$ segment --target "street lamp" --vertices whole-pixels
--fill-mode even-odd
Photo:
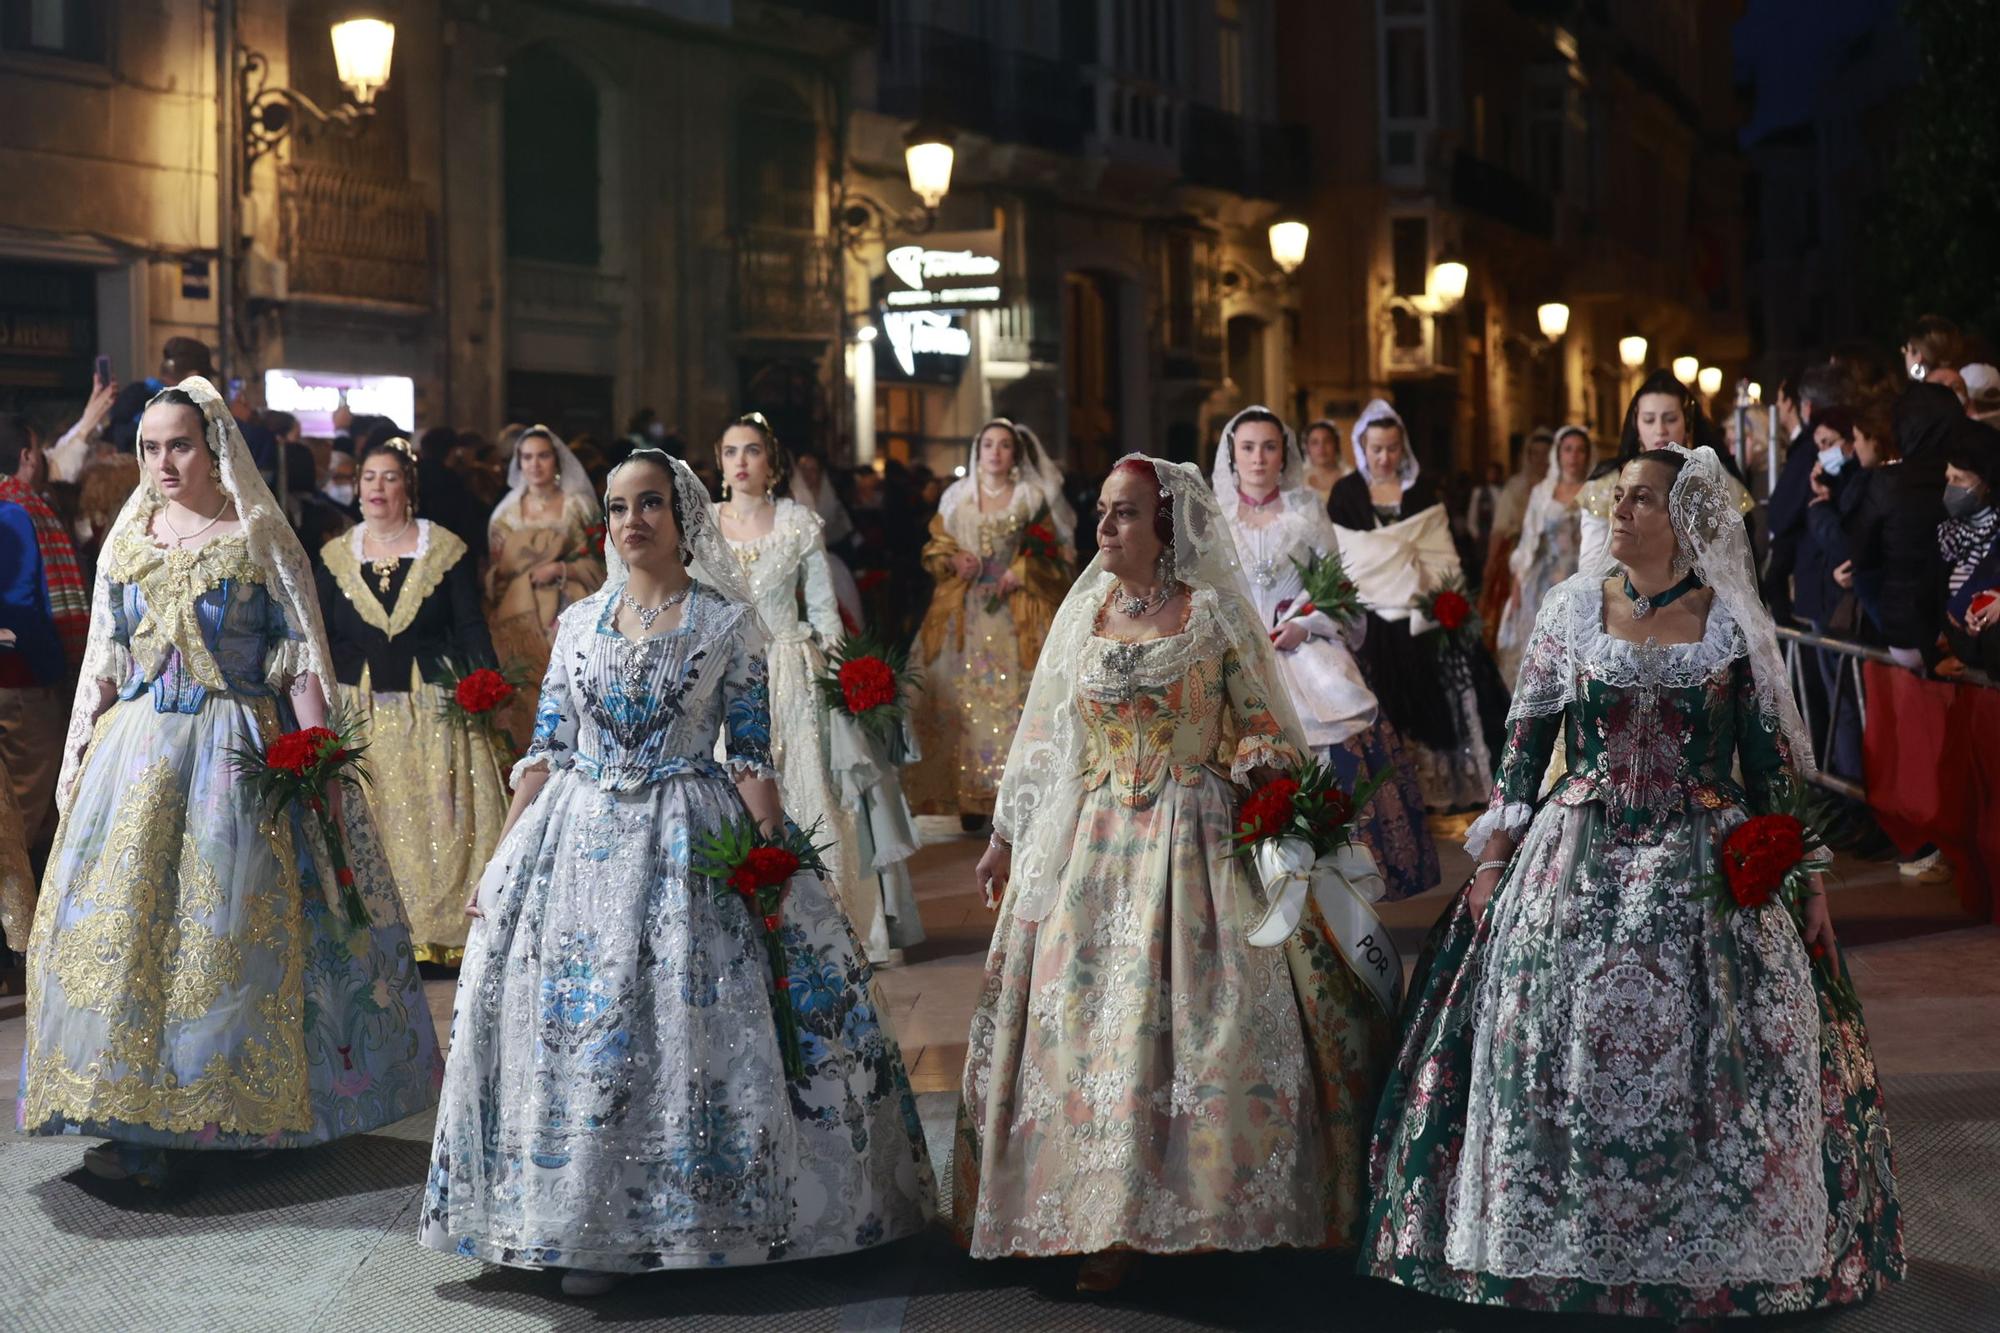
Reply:
[[[1683,355],[1675,358],[1671,364],[1673,374],[1683,385],[1692,388],[1695,384],[1699,369],[1699,359],[1691,355]]]
[[[948,131],[919,124],[905,138],[906,169],[911,190],[921,201],[926,212],[934,212],[949,192],[955,157],[953,137]]]
[[[924,234],[934,229],[937,209],[949,192],[956,153],[951,132],[919,123],[905,135],[905,162],[909,186],[920,202],[917,208],[897,210],[862,190],[849,187],[844,177],[835,179],[832,214],[836,236],[843,249],[854,250],[872,240],[885,240],[891,233]]]
[[[1558,302],[1548,302],[1537,307],[1537,315],[1538,325],[1543,336],[1551,342],[1558,341],[1566,334],[1570,319],[1570,309],[1566,304]]]
[[[1466,264],[1452,252],[1448,252],[1433,265],[1428,275],[1426,293],[1439,309],[1448,309],[1458,304],[1464,297],[1469,282],[1469,270]]]
[[[1272,224],[1269,229],[1269,244],[1273,260],[1288,277],[1301,266],[1306,255],[1310,234],[1308,224],[1294,219],[1285,219]]]
[[[1623,337],[1619,340],[1618,349],[1620,362],[1628,370],[1638,370],[1646,363],[1648,348],[1648,340],[1643,336],[1634,334]]]
[[[297,130],[308,136],[324,128],[352,137],[362,132],[374,115],[376,94],[389,81],[396,27],[379,19],[354,19],[331,25],[330,33],[338,76],[352,100],[326,111],[305,94],[286,87],[266,87],[270,62],[262,53],[240,45],[236,50],[237,91],[241,125],[240,160],[245,179],[252,165]]]
[[[1759,382],[1752,381],[1747,383],[1747,391],[1750,402],[1755,403],[1762,403],[1762,388]]]
[[[1705,366],[1699,369],[1697,379],[1700,392],[1705,396],[1712,397],[1718,393],[1722,385],[1723,374],[1719,367]]]

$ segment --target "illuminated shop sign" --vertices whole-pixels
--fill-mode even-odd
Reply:
[[[332,413],[344,404],[352,414],[385,417],[407,432],[414,429],[414,380],[408,377],[281,369],[265,371],[264,396],[267,408],[296,415],[306,436],[326,438],[335,435]]]
[[[991,306],[1003,303],[1000,230],[931,234],[916,242],[891,246],[885,258],[889,273],[882,300],[889,310],[921,310]]]
[[[955,386],[961,378],[973,348],[971,331],[967,326],[965,312],[928,310],[910,311],[884,310],[880,314],[881,337],[875,340],[877,378]]]

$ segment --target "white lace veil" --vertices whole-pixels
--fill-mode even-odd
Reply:
[[[1544,476],[1533,488],[1525,509],[1521,534],[1510,560],[1510,567],[1517,580],[1525,578],[1538,554],[1547,515],[1556,506],[1555,493],[1562,476],[1560,463],[1561,445],[1566,436],[1573,434],[1582,436],[1587,446],[1591,443],[1588,431],[1580,425],[1566,424],[1555,432],[1550,448]]]
[[[1013,847],[1010,893],[1016,895],[1015,914],[1025,920],[1039,921],[1053,905],[1069,857],[1081,805],[1085,734],[1076,702],[1086,650],[1115,576],[1105,571],[1101,552],[1079,577],[1054,617],[1009,754],[995,806],[994,831]],[[1161,498],[1171,501],[1174,539],[1169,576],[1190,589],[1198,605],[1210,603],[1237,656],[1253,664],[1271,686],[1266,700],[1286,739],[1304,755],[1304,731],[1286,691],[1278,685],[1276,656],[1252,603],[1228,525],[1215,498],[1194,466],[1133,454],[1119,463],[1137,460],[1153,467]]]
[[[317,677],[331,707],[335,687],[328,644],[308,560],[282,510],[261,477],[225,401],[205,378],[192,375],[174,387],[192,398],[203,414],[206,445],[220,472],[220,485],[233,503],[253,561],[268,574],[267,592],[281,604],[289,625],[302,637],[303,668]],[[129,649],[112,639],[113,617],[107,572],[116,545],[129,530],[145,534],[153,517],[167,501],[142,464],[141,479],[106,534],[92,592],[90,626],[84,661],[71,713],[58,792],[59,809],[67,812],[94,724],[100,679],[122,685],[134,665]]]
[[[1681,553],[1715,598],[1710,615],[1724,614],[1741,636],[1753,676],[1761,716],[1784,736],[1798,772],[1809,778],[1817,771],[1811,744],[1791,690],[1772,619],[1758,593],[1747,535],[1730,477],[1711,447],[1663,446],[1687,459],[1669,491],[1667,511]],[[1557,712],[1574,700],[1579,661],[1601,617],[1601,581],[1619,567],[1613,561],[1603,569],[1585,570],[1552,591],[1544,604],[1517,683],[1508,721]]]
[[[709,491],[684,461],[656,448],[638,448],[607,475],[606,504],[611,483],[626,466],[647,460],[670,470],[674,481],[682,541],[693,556],[688,566],[691,577],[731,601],[754,607],[754,599],[740,564],[728,546],[713,512]],[[607,587],[615,587],[627,580],[628,570],[607,526],[604,547]]]
[[[1305,484],[1303,451],[1292,428],[1280,419],[1285,445],[1285,458],[1279,481],[1282,514],[1301,523],[1312,548],[1323,553],[1338,550],[1338,538],[1321,496]],[[1211,471],[1211,485],[1220,511],[1231,525],[1242,524],[1239,488],[1232,464],[1235,431],[1245,417],[1253,413],[1277,414],[1262,406],[1254,405],[1243,409],[1229,419],[1219,438]]]
[[[557,457],[559,486],[566,496],[574,497],[585,506],[587,523],[596,523],[602,514],[594,488],[584,467],[564,441],[545,425],[534,425],[523,431],[516,439],[508,467],[508,492],[496,505],[489,520],[492,525],[517,512],[528,487],[523,477],[520,456],[520,442],[532,436],[539,436],[549,441]]]
[[[967,475],[950,485],[940,500],[939,511],[955,541],[971,550],[974,544],[954,521],[965,502],[972,501],[976,512],[979,440],[987,430],[999,425],[1009,430],[1017,442],[1018,484],[1028,489],[1036,499],[1029,506],[1031,512],[1047,505],[1058,542],[1066,550],[1073,546],[1077,525],[1076,516],[1064,493],[1063,475],[1031,428],[1001,416],[983,423],[971,438],[967,458]]]
[[[1420,470],[1406,423],[1386,400],[1377,398],[1370,401],[1357,417],[1351,432],[1351,445],[1357,469],[1370,486],[1375,481],[1368,466],[1364,444],[1366,429],[1371,423],[1392,419],[1402,432],[1403,451],[1399,474],[1402,489],[1406,491],[1414,485]]]

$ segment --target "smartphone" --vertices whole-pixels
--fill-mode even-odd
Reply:
[[[107,386],[111,381],[111,363],[108,355],[101,354],[95,358],[95,382],[98,387]]]

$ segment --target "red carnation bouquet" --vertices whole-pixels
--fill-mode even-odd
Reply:
[[[504,671],[484,667],[466,672],[448,661],[447,669],[455,679],[454,685],[446,693],[440,712],[447,720],[469,727],[475,727],[496,736],[505,736],[498,717],[499,710],[511,703],[525,685],[524,675],[518,667],[511,666]]]
[[[1262,786],[1245,799],[1240,811],[1233,855],[1252,857],[1261,843],[1289,838],[1309,843],[1316,857],[1328,855],[1352,841],[1356,818],[1388,778],[1389,770],[1363,778],[1351,792],[1342,788],[1334,771],[1319,760],[1308,760]]]
[[[368,783],[368,773],[359,761],[366,747],[359,743],[351,723],[333,728],[318,726],[283,733],[262,750],[236,748],[229,751],[233,767],[257,801],[274,812],[293,806],[302,806],[313,815],[326,846],[339,893],[350,923],[358,928],[370,925],[370,918],[355,883],[342,838],[326,800],[327,787],[337,780],[359,787]]]
[[[892,755],[900,748],[902,719],[916,685],[914,671],[908,667],[906,653],[890,647],[872,635],[855,635],[827,654],[827,668],[815,677],[817,686],[830,709],[848,715],[884,744]]]
[[[1358,618],[1365,613],[1356,586],[1346,573],[1337,550],[1323,554],[1314,553],[1308,562],[1291,561],[1301,578],[1302,591],[1299,597],[1280,602],[1275,609],[1273,630],[1288,622],[1320,611],[1337,623]]]
[[[1073,568],[1062,552],[1061,539],[1053,524],[1050,508],[1045,504],[1034,515],[1023,531],[1020,541],[1019,554],[1029,560],[1042,563],[1061,573],[1066,581]],[[989,597],[985,608],[988,614],[997,613],[1001,608],[1003,599],[996,595]]]
[[[820,854],[828,844],[815,844],[812,837],[819,827],[803,832],[788,821],[777,835],[763,834],[748,817],[730,822],[695,846],[690,860],[693,872],[715,881],[718,901],[740,898],[762,937],[771,972],[771,998],[780,1049],[788,1079],[801,1081],[806,1073],[795,1008],[789,995],[790,967],[779,935],[785,891],[792,876],[803,871],[823,875],[827,872]]]
[[[1466,644],[1478,638],[1480,624],[1462,577],[1455,574],[1421,594],[1414,608],[1437,626],[1437,630],[1449,643]]]
[[[1715,858],[1719,869],[1707,876],[1705,887],[1719,914],[1725,915],[1777,906],[1788,912],[1803,933],[1805,903],[1822,891],[1812,881],[1828,846],[1819,812],[1801,784],[1785,780],[1774,790],[1771,812],[1749,818],[1724,838]],[[1826,965],[1826,988],[1839,1011],[1859,1015],[1859,1002],[1850,982],[1826,962],[1824,949],[1814,945],[1814,966]]]

